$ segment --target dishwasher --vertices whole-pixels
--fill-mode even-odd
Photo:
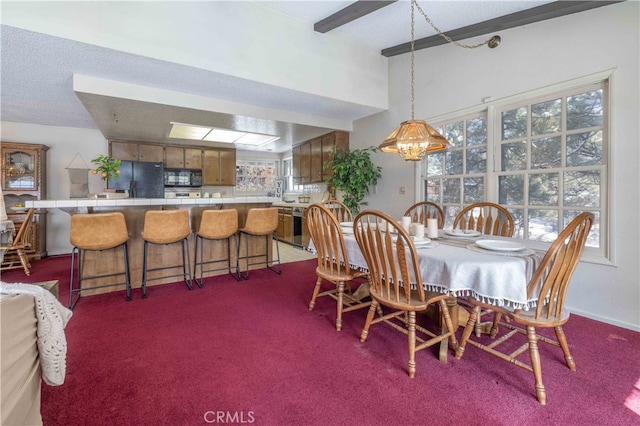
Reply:
[[[300,207],[295,207],[292,209],[293,227],[293,244],[296,246],[303,247],[303,224],[304,208]]]

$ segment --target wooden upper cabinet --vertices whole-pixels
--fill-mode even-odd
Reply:
[[[192,169],[202,169],[202,150],[197,148],[184,148],[184,160],[185,168]]]
[[[119,142],[113,141],[110,143],[111,157],[125,161],[138,161],[138,145],[140,145],[136,143],[124,142]]]
[[[349,133],[337,131],[323,137],[322,138],[322,161],[323,165],[333,159],[333,150],[348,149],[349,147]],[[325,181],[332,171],[332,167],[327,167],[327,169],[323,171],[323,181]]]
[[[310,147],[310,182],[314,183],[323,181],[323,175],[322,166],[323,168],[322,144],[323,138],[318,138],[313,140],[309,143]]]
[[[203,149],[203,186],[234,186],[236,183],[236,151],[233,149]]]
[[[164,162],[164,148],[162,145],[154,144],[148,144],[135,142],[117,141],[110,141],[110,155],[114,158],[126,161],[159,162]]]
[[[164,148],[162,145],[140,144],[138,146],[138,161],[145,162],[164,162]]]
[[[165,167],[168,168],[202,169],[202,150],[197,148],[188,148],[173,146],[167,146],[165,150]]]
[[[301,183],[301,170],[300,166],[301,154],[301,146],[299,145],[292,148],[292,171],[294,183],[298,184]]]
[[[170,146],[165,147],[165,168],[185,168],[184,159],[184,148],[180,147]]]
[[[333,149],[349,148],[349,136],[348,132],[336,131],[329,134],[302,143],[292,148],[293,177],[295,183],[302,184],[324,182],[331,172],[331,169],[323,170],[324,164],[332,159]]]
[[[300,146],[300,155],[301,183],[305,184],[311,182],[311,143],[306,143]]]
[[[235,186],[236,182],[236,150],[220,150],[219,160],[220,162],[220,184],[227,186]]]

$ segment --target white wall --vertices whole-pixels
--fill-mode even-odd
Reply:
[[[108,153],[108,144],[106,140],[98,130],[24,124],[2,121],[0,135],[2,142],[15,142],[44,144],[50,148],[47,153],[47,190],[46,199],[68,199],[70,195],[70,180],[66,168],[73,160],[75,165],[74,157],[79,153],[89,167],[93,167],[91,160],[102,154]],[[47,251],[49,255],[66,254],[71,252],[72,247],[69,242],[69,231],[70,215],[58,209],[49,209],[47,216]],[[102,192],[106,185],[98,176],[89,174],[89,192],[95,193]]]
[[[358,104],[381,108],[387,108],[387,59],[376,50],[331,34],[322,34],[310,31],[306,23],[262,6],[258,2],[238,1],[157,1],[153,2],[129,1],[59,1],[2,1],[2,23],[8,25],[130,53],[195,67],[237,77]]]
[[[497,49],[482,48],[470,50],[447,45],[416,52],[415,70],[416,78],[416,118],[429,118],[482,104],[484,97],[502,98],[610,69],[615,69],[611,93],[612,105],[611,125],[612,173],[611,197],[612,241],[616,255],[615,266],[580,263],[569,289],[567,305],[572,312],[640,331],[640,237],[637,216],[640,206],[639,142],[640,92],[640,52],[639,2],[630,1],[500,32],[502,43]],[[410,118],[410,54],[392,58],[389,63],[390,110],[355,122],[351,140],[351,147],[377,146],[400,122]],[[375,161],[383,167],[383,176],[378,185],[377,194],[369,197],[369,207],[386,211],[399,217],[416,198],[414,165],[389,154],[376,154]],[[407,186],[407,195],[398,194],[398,186]]]

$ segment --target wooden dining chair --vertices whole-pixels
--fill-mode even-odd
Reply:
[[[461,338],[461,342],[456,352],[456,358],[461,358],[468,343],[490,354],[533,373],[537,398],[541,405],[546,405],[546,391],[542,381],[540,355],[538,349],[538,342],[544,342],[561,348],[567,365],[572,371],[576,370],[575,362],[571,354],[562,326],[569,320],[570,312],[564,308],[565,296],[570,280],[579,260],[595,216],[590,213],[582,213],[569,223],[550,247],[527,285],[527,294],[529,299],[536,298],[536,305],[532,310],[513,309],[503,306],[497,306],[472,298],[468,299],[474,306]],[[509,324],[501,321],[500,325],[509,331],[490,344],[470,339],[479,311],[484,308],[490,309],[510,320]],[[511,339],[522,335],[526,336],[526,342],[513,352],[502,352],[495,348]],[[554,328],[556,340],[538,335],[535,328]],[[517,359],[518,356],[528,350],[530,359],[530,365]]]
[[[453,229],[470,229],[479,231],[483,234],[499,236],[512,237],[515,231],[514,219],[508,211],[501,205],[489,202],[479,202],[465,207],[456,216],[453,223]],[[489,326],[490,322],[482,322],[482,317],[491,314],[492,310],[488,309],[481,312],[475,327],[475,334],[479,338],[485,325]],[[493,323],[499,322],[500,317],[494,318]],[[461,305],[465,305],[463,299]]]
[[[33,222],[34,208],[29,208],[18,231],[14,237],[11,243],[0,246],[0,250],[4,251],[5,254],[0,270],[5,270],[16,269],[22,267],[26,275],[29,276],[31,265],[26,250],[30,249],[31,245],[29,237],[30,230]]]
[[[352,214],[349,208],[343,203],[339,201],[334,199],[329,200],[325,201],[321,204],[325,207],[337,218],[338,222],[352,222],[353,218]]]
[[[427,219],[433,218],[437,219],[439,229],[443,229],[445,224],[445,218],[443,210],[438,204],[427,201],[422,201],[413,205],[407,209],[403,216],[409,216],[412,218],[412,222],[417,223],[421,223],[427,226]]]
[[[465,207],[456,215],[453,224],[453,229],[466,229],[475,230],[487,235],[513,237],[515,230],[514,220],[510,213],[501,205],[489,202],[479,202]]]
[[[311,238],[316,251],[318,263],[316,270],[317,280],[309,306],[309,310],[313,310],[318,297],[328,296],[336,300],[337,305],[336,328],[339,332],[342,327],[342,314],[370,306],[371,302],[368,298],[364,302],[351,292],[351,283],[355,280],[363,281],[367,279],[367,273],[352,269],[348,254],[345,248],[343,233],[339,221],[330,209],[319,204],[313,204],[306,210],[306,219]],[[323,280],[331,283],[334,287],[329,290],[320,292]],[[364,281],[359,285],[367,285]],[[368,295],[368,291],[364,294]]]
[[[402,227],[397,227],[397,234],[382,231],[389,225],[398,223],[391,217],[379,211],[367,210],[356,216],[354,224],[355,237],[369,269],[371,304],[361,336],[361,343],[366,340],[371,325],[382,322],[408,336],[409,359],[408,364],[408,374],[413,379],[416,370],[415,353],[426,348],[450,338],[453,349],[457,349],[457,342],[446,300],[450,297],[445,294],[425,290],[422,282],[420,264],[416,250],[410,235]],[[439,335],[417,324],[416,312],[424,312],[431,304],[438,304],[443,326]],[[393,310],[374,319],[374,315],[380,305]],[[440,352],[441,361],[446,362],[446,352]]]

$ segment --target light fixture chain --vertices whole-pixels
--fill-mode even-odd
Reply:
[[[418,10],[424,17],[427,23],[442,37],[447,41],[458,46],[463,48],[472,49],[480,47],[488,44],[492,40],[490,39],[485,41],[481,43],[473,45],[469,45],[457,42],[447,35],[440,30],[431,20],[426,14],[417,2],[417,0],[412,0],[412,45],[411,47],[412,53],[414,48],[413,33],[413,6],[415,3],[415,6]]]
[[[414,6],[415,0],[412,0],[411,7],[411,120],[414,120],[414,103],[415,99],[414,92],[415,91],[414,86],[414,48],[415,44],[414,29]]]

